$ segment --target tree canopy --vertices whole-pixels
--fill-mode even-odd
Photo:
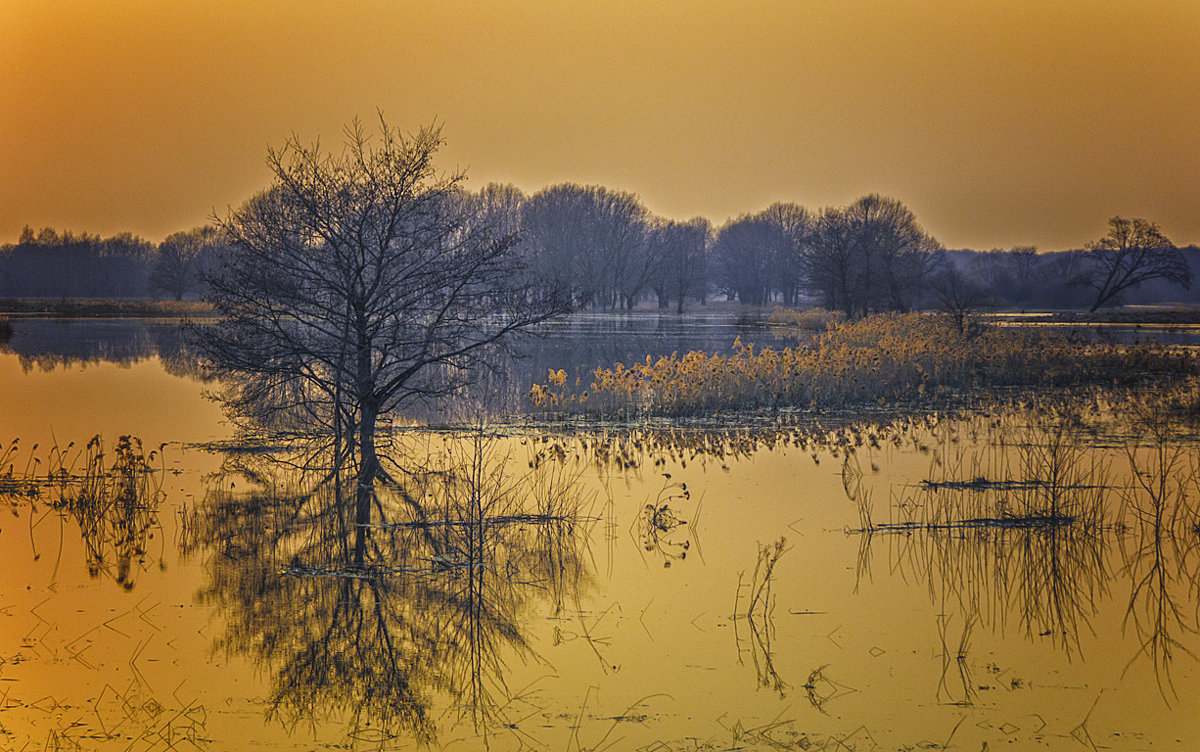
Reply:
[[[415,400],[430,400],[463,386],[485,365],[491,348],[507,337],[560,312],[553,295],[527,281],[516,252],[516,236],[498,231],[460,187],[462,174],[439,174],[433,160],[442,140],[439,128],[426,128],[406,136],[380,118],[378,131],[370,135],[359,121],[348,126],[340,153],[293,139],[267,153],[274,184],[219,222],[231,247],[216,272],[208,276],[208,298],[225,318],[221,325],[198,328],[200,347],[214,372],[231,385],[228,402],[235,415],[270,428],[324,432],[333,437],[336,454],[357,466],[357,522],[359,531],[369,522],[373,487],[382,472],[374,443],[378,419]]]
[[[1162,279],[1186,288],[1191,285],[1191,271],[1184,257],[1155,224],[1139,218],[1127,219],[1117,216],[1109,221],[1109,231],[1102,239],[1088,245],[1086,255],[1089,268],[1082,278],[1083,284],[1095,291],[1096,296],[1090,310],[1094,311],[1107,303],[1119,299],[1122,293],[1152,279]]]

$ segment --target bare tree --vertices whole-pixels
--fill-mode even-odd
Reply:
[[[659,308],[667,308],[671,299],[676,300],[676,312],[681,314],[687,296],[703,301],[708,273],[708,252],[712,236],[711,226],[707,220],[700,216],[684,222],[666,220],[658,222],[652,229],[649,242],[657,248],[654,254],[658,261],[657,267],[651,272],[651,285],[659,296]]]
[[[856,231],[859,257],[856,286],[858,301],[863,313],[870,309],[881,310],[904,310],[910,307],[932,273],[937,252],[942,248],[917,222],[913,213],[897,199],[871,194],[860,199],[847,208],[847,214]]]
[[[1016,279],[1022,288],[1028,288],[1033,280],[1033,276],[1039,264],[1040,260],[1036,246],[1015,246],[1008,252],[1009,258],[1014,268]]]
[[[1166,238],[1157,225],[1140,218],[1126,219],[1116,216],[1109,221],[1109,231],[1101,240],[1088,244],[1086,257],[1089,267],[1081,282],[1096,291],[1096,299],[1089,309],[1093,312],[1106,303],[1117,300],[1124,291],[1134,288],[1148,280],[1161,279],[1190,289],[1191,273],[1183,254]]]
[[[785,305],[794,306],[803,286],[805,262],[810,250],[811,237],[815,220],[807,209],[794,203],[776,202],[757,215],[778,227],[782,234],[784,242],[775,247],[776,255],[772,262],[774,270],[772,286],[779,292]]]
[[[520,235],[521,209],[527,198],[520,189],[510,184],[490,183],[481,188],[479,192],[474,196],[475,208],[483,222],[492,227],[494,231],[502,235]]]
[[[873,310],[904,310],[914,305],[934,271],[940,245],[917,223],[913,214],[898,200],[871,194],[843,209],[829,208],[822,210],[816,221],[807,262],[810,288],[825,294],[828,306],[842,308],[848,316],[863,315]]]
[[[823,296],[825,308],[842,309],[848,317],[854,314],[856,303],[852,283],[857,252],[855,228],[843,208],[827,207],[820,211],[814,223],[810,238],[811,248],[806,260],[806,274],[809,290]]]
[[[522,232],[539,273],[568,286],[575,305],[614,308],[621,304],[630,308],[649,282],[656,261],[647,257],[650,216],[636,195],[600,187],[559,184],[539,191],[525,202],[522,212]]]
[[[772,266],[779,257],[785,253],[788,240],[779,226],[762,215],[747,215],[728,221],[718,232],[712,250],[720,287],[730,296],[736,296],[739,302],[748,305],[763,305],[768,301],[772,285]]]
[[[967,334],[972,312],[990,302],[984,289],[975,281],[956,269],[952,263],[946,262],[943,266],[931,279],[930,286],[940,306],[952,319],[961,334]]]
[[[182,300],[185,294],[196,288],[208,262],[222,244],[220,232],[215,226],[205,225],[190,230],[174,233],[159,244],[157,254],[150,273],[151,290],[164,292],[173,296],[175,300]]]
[[[432,399],[462,386],[485,364],[490,346],[560,312],[538,288],[513,289],[525,277],[514,254],[516,237],[496,232],[474,212],[458,187],[462,174],[440,175],[432,160],[442,141],[439,128],[426,128],[406,137],[381,117],[378,132],[371,137],[357,120],[346,129],[344,148],[334,154],[291,137],[281,149],[267,152],[274,184],[220,222],[232,247],[218,272],[208,277],[209,298],[225,319],[219,326],[198,327],[199,345],[213,371],[231,385],[227,400],[234,415],[271,428],[327,432],[333,439],[335,456],[347,458],[356,471],[354,518],[356,532],[355,559],[362,561],[376,482],[388,480],[376,449],[377,420],[415,400]]]

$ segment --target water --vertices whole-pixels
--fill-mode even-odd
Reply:
[[[1200,550],[1194,524],[1200,454],[1183,426],[1149,414],[1141,425],[1105,419],[1114,406],[1090,403],[1077,414],[1022,410],[956,418],[903,420],[858,433],[806,426],[695,431],[686,428],[595,433],[398,433],[386,444],[393,470],[430,513],[418,526],[398,496],[384,500],[393,527],[376,529],[374,576],[348,569],[329,486],[300,488],[295,473],[228,442],[234,435],[197,381],[167,351],[89,332],[89,341],[120,359],[23,351],[0,354],[0,476],[11,467],[0,506],[0,749],[208,749],[597,749],[716,750],[749,749],[1195,749],[1200,742],[1197,618]],[[116,448],[121,434],[138,435],[151,473],[140,473]],[[159,324],[134,323],[146,341],[171,341]],[[627,330],[595,355],[634,350]],[[709,336],[682,326],[672,349]],[[579,345],[545,340],[545,352],[585,352]],[[47,469],[61,466],[72,475],[47,483]],[[39,478],[37,497],[16,480]]]

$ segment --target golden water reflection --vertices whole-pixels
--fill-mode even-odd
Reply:
[[[1197,448],[1187,419],[1174,409],[1158,415],[1094,401],[1057,412],[1024,409],[815,425],[567,431],[528,427],[483,433],[395,432],[390,441],[392,484],[380,491],[367,561],[355,565],[348,520],[330,472],[302,478],[263,447],[227,454],[196,451],[219,428],[192,423],[175,433],[142,434],[148,484],[137,505],[110,505],[96,518],[29,497],[30,481],[44,488],[49,444],[27,450],[32,421],[4,424],[22,436],[6,484],[0,551],[0,747],[39,749],[417,748],[574,749],[869,749],[1130,748],[1198,744],[1197,598]],[[133,398],[124,417],[103,417],[109,496],[122,496],[115,427],[137,414]],[[131,542],[128,573],[122,581],[116,541]],[[99,394],[121,380],[102,370],[92,388]],[[113,565],[92,578],[96,558]]]

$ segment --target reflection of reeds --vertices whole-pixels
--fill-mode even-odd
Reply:
[[[112,461],[107,457],[101,437],[96,435],[80,450],[72,442],[65,447],[51,446],[45,463],[36,455],[37,445],[32,446],[22,471],[16,471],[17,440],[0,452],[0,465],[7,465],[0,477],[0,496],[7,498],[15,515],[22,504],[29,507],[31,541],[38,501],[45,501],[51,509],[69,516],[77,523],[85,549],[86,567],[92,578],[108,572],[126,590],[134,588],[135,569],[145,564],[148,554],[148,543],[153,531],[160,526],[157,516],[162,494],[153,464],[161,449],[145,454],[139,438],[121,435],[114,448]]]
[[[1123,509],[1131,522],[1132,535],[1120,539],[1132,590],[1123,625],[1134,632],[1139,642],[1129,665],[1143,657],[1151,661],[1162,697],[1168,702],[1176,698],[1170,667],[1177,654],[1197,657],[1182,641],[1184,636],[1200,634],[1200,606],[1193,605],[1198,580],[1197,553],[1200,548],[1196,526],[1196,510],[1189,498],[1195,499],[1200,491],[1200,457],[1195,443],[1181,443],[1174,438],[1181,433],[1172,405],[1141,402],[1135,406],[1136,426],[1145,440],[1132,442],[1125,448],[1134,482],[1122,495]]]
[[[1144,658],[1154,670],[1164,700],[1175,699],[1170,670],[1176,657],[1193,654],[1186,641],[1200,633],[1200,528],[1200,508],[1200,445],[1193,416],[1179,406],[1187,390],[1172,388],[1105,402],[1094,396],[1069,403],[1038,402],[1036,412],[1005,411],[938,426],[928,479],[896,497],[888,522],[867,521],[860,527],[859,577],[870,577],[873,545],[884,535],[888,545],[888,571],[927,584],[935,604],[954,603],[969,625],[975,620],[995,628],[1015,621],[1027,638],[1047,638],[1069,655],[1080,651],[1080,635],[1088,630],[1118,573],[1130,579],[1130,594],[1123,627],[1138,640],[1130,665]],[[843,481],[848,497],[862,505],[861,475],[848,460]],[[1112,459],[1124,445],[1129,474],[1114,470]],[[944,686],[951,662],[943,624]]]
[[[887,570],[926,585],[935,603],[955,603],[961,613],[994,628],[1004,628],[1014,617],[1026,638],[1046,637],[1069,654],[1078,652],[1081,631],[1088,626],[1108,592],[1112,574],[1107,539],[1101,531],[1074,526],[1060,525],[1041,527],[986,527],[957,531],[944,528],[919,528],[902,537],[889,536],[889,560]],[[871,536],[864,536],[868,543],[860,548],[860,557],[871,557]],[[860,571],[868,571],[870,565],[860,561]]]
[[[681,505],[690,500],[690,493],[684,483],[670,483],[669,479],[665,479],[663,485],[654,501],[646,503],[633,523],[640,549],[647,553],[656,554],[662,561],[664,568],[669,568],[673,561],[682,561],[686,559],[692,543],[685,535],[678,534],[689,524],[687,520],[680,517]]]
[[[1013,613],[1026,637],[1047,637],[1068,653],[1078,652],[1080,632],[1088,625],[1108,591],[1111,574],[1108,533],[1115,523],[1106,499],[1112,489],[1110,465],[1089,447],[1085,428],[1074,410],[1042,404],[1036,412],[1015,411],[945,424],[937,428],[928,479],[893,501],[894,518],[862,525],[859,574],[869,573],[872,535],[903,532],[905,536],[890,536],[890,571],[898,571],[928,585],[937,603],[956,602],[970,625],[976,618],[991,626],[1004,626]],[[860,504],[864,492],[851,485]]]
[[[971,638],[976,619],[973,615],[968,615],[965,620],[956,650],[952,650],[947,639],[947,632],[949,617],[945,614],[938,616],[938,627],[942,650],[942,673],[937,692],[939,701],[945,696],[947,704],[966,706],[974,704],[976,689],[972,680],[969,659]],[[960,687],[960,699],[952,699],[954,694],[949,687],[949,676],[952,667],[956,670]]]
[[[869,505],[869,491],[861,489],[861,472],[848,461],[843,466],[843,483],[847,496],[859,506],[861,529],[885,532],[911,531],[920,529],[1041,528],[1075,524],[1096,528],[1111,524],[1105,501],[1111,486],[1109,465],[1100,454],[1089,451],[1082,427],[1073,413],[1040,415],[1036,423],[1024,423],[1030,416],[1017,412],[1001,418],[988,417],[989,443],[980,448],[972,441],[970,449],[964,447],[956,429],[942,424],[935,433],[940,442],[932,453],[930,476],[892,504],[898,516],[886,522],[874,522]],[[968,427],[979,420],[967,420]]]
[[[770,688],[783,696],[788,686],[775,668],[772,644],[774,633],[774,599],[771,593],[775,565],[787,550],[785,537],[781,537],[772,544],[760,545],[754,570],[750,580],[745,586],[748,592],[744,609],[741,605],[744,575],[740,575],[734,606],[735,636],[740,648],[741,638],[736,628],[739,621],[744,620],[749,628],[751,653],[760,686]]]

